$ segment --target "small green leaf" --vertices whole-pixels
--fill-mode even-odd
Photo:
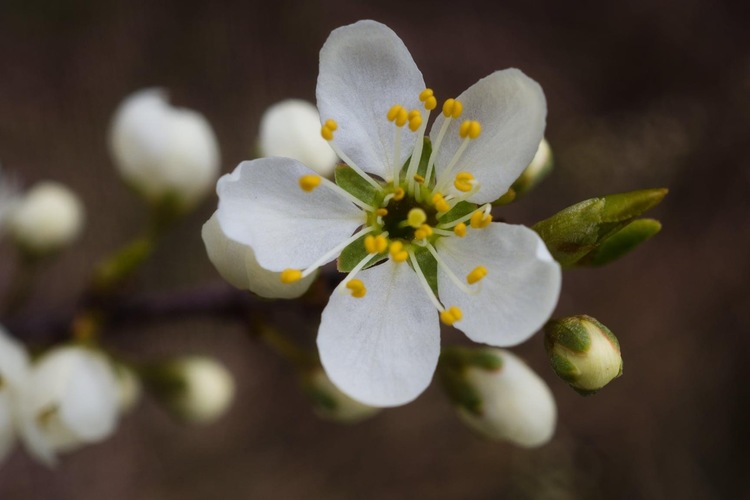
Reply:
[[[661,223],[653,219],[636,219],[603,241],[598,247],[576,263],[576,266],[601,266],[607,264],[624,256],[655,235],[661,230]]]
[[[437,272],[437,262],[432,254],[425,248],[416,246],[414,249],[414,255],[430,287],[435,295],[438,295]]]
[[[374,206],[378,206],[381,200],[381,193],[352,169],[348,165],[341,164],[336,167],[335,172],[335,180],[337,185],[368,205]]]
[[[337,261],[337,267],[340,272],[349,272],[363,260],[368,254],[364,245],[364,240],[368,235],[363,235],[343,249]],[[363,269],[366,269],[372,266],[386,258],[387,254],[383,253],[369,262]]]

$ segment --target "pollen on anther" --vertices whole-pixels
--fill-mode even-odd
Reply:
[[[402,200],[405,196],[405,192],[403,188],[399,187],[394,191],[393,196],[393,200],[398,201]]]
[[[449,212],[451,208],[441,193],[435,193],[432,198],[433,205],[434,205],[438,212],[444,213]]]
[[[415,174],[413,178],[417,183],[422,184],[425,182],[425,178],[422,176],[418,174]]]
[[[459,130],[459,136],[464,139],[468,138],[473,140],[477,138],[481,133],[481,124],[477,121],[471,120],[467,120],[462,122]]]
[[[302,277],[302,272],[297,269],[286,269],[280,273],[280,279],[282,283],[286,284],[290,284],[299,281]]]
[[[457,236],[462,238],[465,237],[467,231],[467,227],[465,223],[461,223],[457,224],[454,228],[454,232]]]
[[[405,262],[408,258],[408,252],[402,249],[405,247],[401,241],[392,241],[389,248],[389,253],[393,261],[398,262],[396,263]]]
[[[422,123],[422,119],[421,114],[419,110],[413,109],[415,110],[410,111],[408,115],[409,128],[412,132],[416,132],[420,127]]]
[[[423,240],[431,236],[432,236],[433,232],[432,228],[428,224],[423,224],[415,231],[414,236],[416,240]]]
[[[384,208],[377,208],[375,212],[376,215],[382,217],[386,216],[388,214],[388,210]]]
[[[454,99],[448,99],[444,102],[443,109],[443,115],[447,118],[453,118],[455,119],[460,117],[462,113],[462,103]]]
[[[455,178],[454,185],[457,190],[464,192],[470,192],[474,185],[474,177],[471,173],[467,172],[459,172]]]
[[[382,235],[372,236],[374,235],[368,235],[364,241],[364,246],[366,251],[370,254],[379,254],[385,252],[388,247],[388,241],[386,237]]]
[[[333,133],[338,127],[336,121],[332,119],[327,119],[324,123],[321,128],[321,134],[323,138],[327,141],[333,140]]]
[[[321,180],[320,176],[312,174],[300,176],[299,183],[301,189],[306,192],[310,192],[320,185]]]
[[[461,320],[463,315],[461,309],[455,306],[451,306],[450,308],[446,309],[440,313],[440,319],[444,324],[448,325],[452,325],[456,322]]]
[[[353,279],[346,283],[346,288],[350,290],[353,297],[357,298],[361,298],[365,296],[367,291],[365,285],[361,280],[357,279]]]
[[[478,266],[468,274],[466,278],[468,284],[474,284],[480,281],[486,276],[488,272],[485,266]]]
[[[432,90],[428,88],[420,93],[419,98],[422,103],[423,103],[426,110],[430,111],[436,108],[437,104],[437,101]]]
[[[472,215],[470,220],[470,224],[472,228],[484,228],[488,226],[492,221],[492,215],[481,210],[476,210]]]
[[[396,126],[401,127],[405,125],[409,119],[409,114],[403,106],[397,104],[391,107],[387,114],[387,118],[389,121],[394,122]]]

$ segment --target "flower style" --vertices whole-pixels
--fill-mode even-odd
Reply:
[[[556,305],[562,274],[540,238],[529,228],[492,222],[491,203],[505,193],[533,157],[545,131],[546,103],[540,86],[516,69],[494,72],[454,99],[445,100],[426,138],[428,120],[439,104],[400,38],[386,26],[371,21],[362,21],[333,31],[321,51],[317,95],[323,136],[346,165],[338,167],[334,184],[293,159],[267,158],[243,163],[219,180],[217,191],[220,199],[217,217],[223,233],[232,240],[252,248],[261,267],[279,274],[281,283],[296,283],[338,257],[339,270],[348,272],[324,309],[317,341],[322,364],[331,380],[344,392],[370,406],[396,406],[413,400],[430,384],[440,352],[439,320],[463,331],[471,340],[497,346],[512,346],[527,339],[545,323]]]

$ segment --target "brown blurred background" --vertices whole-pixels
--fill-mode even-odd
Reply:
[[[750,337],[748,214],[749,202],[750,48],[743,5],[708,0],[605,2],[510,1],[489,3],[312,1],[227,2],[167,1],[1,0],[0,17],[0,159],[29,185],[40,179],[59,179],[81,194],[89,213],[83,241],[43,272],[29,311],[67,311],[85,284],[92,263],[139,232],[146,215],[143,205],[118,181],[106,149],[105,135],[113,109],[126,94],[149,85],[169,88],[174,102],[204,112],[219,136],[225,173],[253,153],[259,117],[267,106],[288,96],[314,100],[319,48],[333,28],[367,17],[386,23],[402,37],[436,94],[450,97],[497,68],[518,67],[543,85],[549,105],[547,136],[557,156],[556,171],[541,187],[503,213],[509,221],[530,224],[584,198],[646,187],[669,187],[671,193],[653,215],[663,221],[664,232],[632,255],[601,270],[567,271],[557,315],[586,313],[599,318],[620,337],[626,374],[595,397],[581,398],[556,377],[547,364],[540,335],[516,349],[550,383],[560,408],[555,440],[532,452],[478,440],[462,426],[436,385],[411,405],[387,411],[363,424],[344,428],[315,418],[286,364],[230,322],[197,318],[112,332],[106,343],[137,360],[188,352],[211,353],[229,365],[239,382],[238,400],[229,415],[212,427],[179,426],[149,400],[126,418],[113,438],[65,457],[59,469],[48,471],[19,451],[0,469],[0,499],[429,498],[612,499],[747,498],[749,427],[747,371]],[[138,290],[156,293],[219,282],[201,246],[199,229],[216,205],[213,197],[172,232],[138,278]],[[6,284],[14,253],[3,247],[0,282]],[[312,337],[313,324],[300,333]],[[447,331],[444,342],[460,334]]]

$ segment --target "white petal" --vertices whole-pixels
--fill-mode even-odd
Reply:
[[[264,157],[271,157],[275,156],[295,159],[322,175],[328,177],[332,175],[338,158],[326,140],[322,138],[321,133],[320,116],[315,106],[307,101],[296,99],[288,99],[273,105],[266,110],[260,122],[259,145],[260,155]]]
[[[555,401],[549,388],[543,380],[520,359],[508,351],[497,349],[486,349],[502,359],[502,366],[497,370],[487,370],[474,367],[467,369],[465,374],[466,380],[477,392],[482,401],[482,414],[478,416],[463,408],[459,408],[459,415],[471,428],[492,439],[508,440],[520,446],[531,448],[543,445],[550,440],[554,432],[557,413]]]
[[[469,229],[465,238],[442,238],[436,245],[438,254],[458,277],[463,279],[477,266],[484,266],[489,273],[475,287],[479,286],[480,292],[474,295],[468,294],[457,287],[440,267],[438,271],[438,287],[441,300],[446,307],[457,306],[463,311],[463,318],[454,325],[474,341],[497,346],[511,346],[523,342],[544,325],[556,306],[561,284],[561,273],[559,265],[553,260],[541,238],[533,231],[523,226],[493,223],[485,229]]]
[[[219,201],[217,216],[224,234],[236,242],[251,246],[260,265],[268,270],[280,272],[288,268],[302,269],[313,263],[353,234],[354,230],[364,222],[363,212],[339,194],[322,185],[311,192],[304,192],[299,185],[299,177],[315,173],[295,160],[283,158],[267,158],[241,163],[233,172],[222,177],[217,186]]]
[[[221,276],[228,282],[237,288],[250,291],[267,298],[296,298],[305,293],[318,274],[314,273],[297,282],[289,284],[282,283],[280,279],[280,273],[267,270],[260,266],[251,247],[231,240],[221,230],[216,213],[203,225],[202,236],[209,258]]]
[[[362,21],[336,29],[330,35],[320,52],[320,70],[317,86],[317,103],[322,121],[333,119],[339,124],[334,136],[334,142],[357,165],[364,170],[383,177],[392,165],[394,150],[395,125],[387,120],[386,116],[392,105],[399,104],[408,109],[423,109],[417,96],[425,87],[422,75],[402,41],[389,27],[373,21]],[[416,135],[405,126],[402,132],[402,145],[398,165],[402,165],[412,151]]]
[[[464,170],[472,173],[480,184],[480,190],[468,200],[477,203],[491,202],[503,195],[532,160],[543,137],[546,121],[546,100],[540,85],[515,68],[496,72],[480,80],[456,98],[463,103],[463,113],[460,119],[452,121],[437,155],[435,167],[439,177],[463,141],[459,135],[460,123],[466,120],[478,120],[482,128],[480,136],[470,142],[457,165],[452,170],[452,175]],[[434,143],[445,118],[440,113],[431,130],[430,137]]]
[[[333,293],[323,313],[317,341],[322,364],[332,382],[352,398],[371,406],[384,407],[401,405],[412,401],[429,385],[437,363],[440,347],[438,315],[414,272],[405,264],[396,264],[389,260],[382,264],[361,272],[358,276],[365,284],[368,293],[362,298],[355,298],[340,287]]]

